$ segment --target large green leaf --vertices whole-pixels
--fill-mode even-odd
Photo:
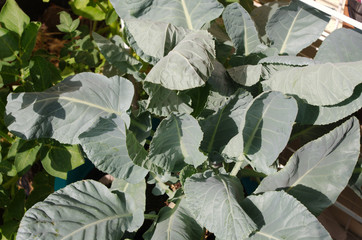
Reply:
[[[136,18],[145,20],[160,21],[191,29],[200,29],[205,24],[220,16],[223,10],[223,6],[216,0],[160,0],[156,1],[150,0],[122,1],[114,0],[110,0],[118,15],[123,19],[129,19]]]
[[[124,179],[131,183],[138,183],[145,177],[148,171],[134,164],[128,153],[126,141],[126,122],[121,118],[114,114],[108,118],[101,118],[90,128],[79,136],[79,139],[84,151],[92,162],[98,169],[111,175],[117,178]]]
[[[128,41],[132,47],[141,58],[146,61],[155,64],[162,58],[168,54],[186,35],[190,30],[180,27],[176,27],[172,24],[161,22],[157,22],[146,20],[139,20],[127,20],[127,29],[130,34],[128,37]]]
[[[0,14],[0,23],[2,23],[5,28],[11,31],[15,32],[20,36],[23,32],[25,27],[29,24],[30,20],[30,19],[21,9],[18,5],[15,0],[7,0],[5,4],[2,8]]]
[[[203,133],[196,119],[189,115],[185,114],[178,115],[172,114],[162,121],[156,131],[150,145],[149,158],[156,165],[168,171],[180,171],[186,163],[193,165],[196,167],[203,163],[208,158],[199,151],[200,144],[203,137]]]
[[[298,1],[292,1],[289,6],[285,6],[278,9],[269,20],[266,27],[266,31],[267,35],[272,42],[272,46],[277,48],[280,54],[284,54],[295,55],[319,38],[329,21],[329,16],[308,5]]]
[[[42,165],[47,172],[51,175],[63,179],[67,179],[67,172],[72,170],[84,163],[83,153],[78,145],[62,145],[58,143],[54,143],[50,144],[42,144],[42,149],[39,151],[45,156],[41,161]]]
[[[237,52],[245,55],[249,55],[250,53],[254,52],[261,43],[259,39],[258,33],[255,27],[254,21],[251,18],[248,12],[238,3],[234,3],[227,6],[224,11],[222,15],[226,30],[232,41],[235,47]]]
[[[184,90],[193,88],[203,86],[210,76],[213,70],[213,65],[212,63],[215,58],[215,45],[211,35],[206,31],[199,30],[188,34],[180,41],[178,45],[169,52],[167,56],[161,59],[150,71],[145,80],[153,83],[160,84],[167,89],[176,90]]]
[[[319,48],[317,53],[314,59],[317,61],[325,63],[328,62],[335,62],[333,63],[342,62],[347,62],[362,61],[362,51],[361,47],[362,39],[362,34],[358,32],[351,29],[341,28],[334,31],[324,40]]]
[[[230,99],[226,104],[219,109],[219,111],[214,114],[209,116],[203,120],[199,121],[204,134],[204,137],[201,143],[201,149],[206,152],[210,153],[214,151],[218,151],[229,142],[229,140],[233,137],[239,132],[239,128],[247,107],[252,100],[252,95],[242,89],[233,96]]]
[[[320,106],[327,105],[335,105],[351,97],[356,86],[361,83],[360,77],[362,74],[362,61],[357,62],[343,63],[331,63],[319,64],[298,68],[292,68],[282,71],[276,72],[269,80],[262,82],[272,90],[281,92],[288,94],[296,95],[307,102],[308,104]]]
[[[223,152],[225,154],[236,161],[243,161],[246,159],[256,170],[269,175],[273,170],[269,168],[277,158],[279,154],[284,148],[288,142],[297,112],[297,103],[293,98],[287,97],[281,93],[277,92],[265,92],[257,97],[249,106],[240,127],[241,131],[236,136],[232,138],[226,146]]]
[[[8,59],[15,58],[15,55],[18,53],[19,49],[19,38],[17,35],[12,32],[4,28],[0,28],[0,59]]]
[[[222,239],[243,239],[256,229],[256,225],[244,211],[241,207],[240,204],[243,199],[243,188],[238,178],[232,176],[220,175],[206,178],[201,174],[195,174],[185,182],[184,190],[186,195],[187,207],[194,216],[196,220],[199,224],[215,234],[216,237]]]
[[[147,110],[156,115],[161,116],[167,116],[173,112],[184,113],[190,114],[193,110],[191,107],[191,101],[190,97],[185,94],[181,93],[165,88],[158,84],[154,84],[149,82],[144,82],[143,88],[149,96],[148,101],[147,99],[146,106]]]
[[[139,61],[132,57],[123,46],[123,42],[120,36],[116,35],[110,40],[109,40],[94,32],[92,35],[96,43],[102,54],[106,59],[110,63],[114,66],[119,70],[121,75],[128,73],[133,74],[131,73],[137,72],[141,69],[142,65]]]
[[[81,73],[71,77],[67,78],[57,85],[43,92],[16,93],[8,95],[8,103],[6,107],[7,115],[5,120],[8,125],[9,130],[25,139],[40,138],[53,138],[63,143],[75,144],[79,143],[78,136],[90,127],[101,117],[109,116],[115,114],[121,116],[129,125],[129,117],[125,112],[129,107],[132,100],[134,89],[131,82],[123,78],[117,77],[108,78],[98,74],[88,73]]]
[[[103,239],[120,239],[125,231],[135,231],[143,224],[143,213],[142,209],[136,209],[136,206],[128,194],[112,194],[110,190],[105,186],[98,182],[92,181],[81,181],[72,184],[52,194],[42,202],[38,203],[28,210],[22,220],[17,235],[17,239],[21,240],[36,239]]]
[[[146,209],[146,183],[144,179],[140,182],[135,184],[132,184],[122,179],[115,178],[112,183],[110,190],[113,192],[120,192],[127,193],[130,198],[133,198],[133,202],[135,203],[136,207],[136,209],[142,209],[144,212]]]
[[[262,71],[262,65],[258,64],[256,65],[244,65],[235,67],[228,69],[228,72],[233,80],[238,83],[245,86],[251,86],[259,82]]]
[[[242,202],[242,206],[248,214],[255,222],[258,226],[258,230],[247,239],[302,239],[306,240],[313,239],[331,239],[329,234],[315,216],[310,213],[304,205],[291,196],[282,191],[280,192],[273,192],[267,192],[261,195],[254,196],[250,196]]]
[[[305,103],[303,100],[297,99],[298,105],[298,113],[296,121],[303,124],[308,124],[323,125],[335,122],[344,118],[361,109],[362,103],[362,84],[359,84],[355,89],[353,95],[347,99],[336,105],[330,106],[315,106]]]
[[[284,189],[304,204],[312,213],[317,214],[330,205],[335,202],[339,194],[346,186],[358,159],[360,148],[360,136],[359,121],[354,117],[329,133],[307,144],[293,154],[284,168],[277,173],[266,177],[257,188],[256,193]]]
[[[174,208],[166,207],[161,209],[158,215],[157,224],[154,233],[151,238],[154,240],[180,240],[201,239],[203,234],[203,230],[197,222],[193,219],[192,215],[186,206],[185,199],[182,199]]]

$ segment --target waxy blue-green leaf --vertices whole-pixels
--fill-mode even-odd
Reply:
[[[296,120],[296,122],[303,124],[307,124],[322,125],[329,124],[340,120],[358,111],[362,106],[362,84],[359,84],[355,89],[353,95],[349,98],[336,105],[330,106],[315,106],[305,103],[303,100],[297,99],[298,105],[298,114]]]
[[[204,24],[209,22],[220,16],[223,10],[223,6],[216,0],[160,0],[156,1],[148,0],[124,1],[114,0],[110,0],[120,18],[125,20],[135,18],[160,22],[172,23],[173,25],[196,30],[200,29]]]
[[[285,147],[289,139],[294,121],[298,111],[296,101],[292,98],[286,96],[279,92],[265,92],[253,100],[249,105],[246,113],[240,127],[241,131],[234,137],[228,143],[223,151],[229,158],[233,158],[236,161],[242,161],[246,160],[258,171],[269,174],[275,171],[269,168],[277,158],[279,154]]]
[[[296,56],[274,56],[272,57],[267,57],[262,59],[257,63],[262,65],[262,73],[261,75],[264,80],[268,80],[269,79],[277,72],[291,69],[295,67],[302,67],[316,64],[314,60],[309,58],[302,57]]]
[[[258,64],[256,65],[244,65],[231,68],[227,70],[232,79],[236,82],[244,86],[248,86],[249,87],[259,82],[262,72],[262,65]]]
[[[243,90],[239,90],[235,95],[230,98],[230,100],[215,113],[200,121],[200,123],[204,136],[200,148],[204,151],[210,153],[213,151],[219,152],[221,148],[227,144],[231,138],[235,136],[239,132],[239,128],[243,119],[244,114],[246,113],[246,109],[248,105],[253,99],[251,95],[247,92]]]
[[[147,110],[156,115],[165,117],[173,112],[190,114],[193,110],[191,107],[191,99],[188,95],[171,90],[165,88],[158,84],[154,84],[149,82],[144,82],[143,86],[145,91],[149,96],[148,101],[147,99],[146,106]]]
[[[98,169],[111,175],[117,178],[124,179],[131,183],[138,183],[145,177],[148,172],[147,170],[136,165],[133,162],[129,155],[126,142],[126,122],[122,119],[114,114],[109,118],[101,118],[90,128],[79,136],[79,139],[84,151],[90,160]]]
[[[357,62],[333,63],[317,64],[300,68],[293,68],[276,72],[269,80],[262,82],[272,90],[282,92],[286,94],[296,95],[300,98],[304,100],[309,104],[318,106],[335,105],[343,101],[352,96],[354,90],[357,85],[362,83],[360,76],[362,75],[362,61]]]
[[[117,76],[110,78],[97,74],[91,73],[81,73],[67,79],[43,92],[14,93],[9,95],[6,110],[7,115],[4,119],[8,125],[9,130],[25,139],[44,138],[53,138],[62,143],[76,144],[79,143],[78,136],[92,126],[101,117],[109,116],[115,114],[121,117],[129,126],[129,116],[125,113],[132,101],[134,90],[132,83],[125,79]]]
[[[219,175],[207,178],[206,178],[201,174],[196,174],[186,180],[184,188],[186,199],[187,207],[198,223],[213,233],[220,239],[243,239],[256,229],[256,225],[240,206],[244,195],[242,186],[240,182],[236,177],[223,175]]]
[[[293,154],[284,168],[277,173],[270,175],[263,180],[257,189],[256,193],[271,191],[279,189],[285,189],[287,193],[291,194],[304,204],[312,213],[317,214],[330,205],[335,202],[340,193],[346,186],[358,159],[360,151],[360,136],[359,123],[357,119],[353,117],[327,134],[313,141],[308,143]]]
[[[123,42],[120,36],[116,35],[110,40],[109,40],[94,32],[92,35],[96,43],[102,54],[106,59],[110,63],[114,66],[119,70],[121,75],[128,73],[133,74],[131,73],[137,72],[141,69],[142,65],[139,61],[134,58],[128,53],[126,49],[123,48]]]
[[[92,181],[80,181],[72,184],[50,195],[42,202],[36,204],[26,212],[21,222],[17,235],[17,239],[21,240],[36,239],[68,239],[66,240],[85,239],[93,240],[102,239],[120,239],[126,230],[130,232],[137,230],[143,224],[143,213],[142,209],[137,209],[132,199],[126,194],[120,193],[116,195],[112,193],[107,187],[100,183]]]
[[[159,167],[152,162],[149,158],[147,158],[148,153],[146,149],[139,142],[133,132],[127,129],[126,130],[126,141],[128,153],[129,157],[132,159],[133,163],[137,165],[154,173],[156,173],[160,175],[164,175],[165,172],[163,168]]]
[[[0,14],[0,23],[2,23],[5,28],[16,33],[20,36],[23,32],[25,27],[29,24],[30,20],[30,19],[21,9],[18,5],[15,0],[7,0],[3,7],[2,8]]]
[[[181,27],[177,27],[171,24],[162,22],[156,22],[148,20],[141,20],[133,19],[126,22],[127,29],[130,34],[128,41],[131,46],[142,59],[153,64],[155,64],[162,58],[168,54],[186,35],[190,30]]]
[[[250,15],[254,21],[257,31],[259,34],[260,39],[265,43],[269,42],[268,41],[265,28],[266,28],[267,23],[269,20],[273,15],[281,6],[288,5],[289,1],[285,0],[287,1],[279,1],[267,2],[261,6],[260,7],[256,7],[253,11],[251,11]]]
[[[241,205],[258,226],[258,230],[246,239],[255,240],[284,239],[300,239],[304,240],[317,239],[331,239],[330,235],[316,217],[311,214],[306,207],[294,198],[283,191],[277,192],[271,191],[273,192],[267,192],[261,195],[254,196],[250,196],[243,201]]]
[[[213,70],[213,65],[212,63],[215,58],[215,44],[210,34],[206,31],[199,30],[188,34],[179,43],[176,47],[175,47],[152,68],[145,80],[146,81],[159,84],[168,89],[175,90],[184,90],[193,88],[203,86],[210,76]]]
[[[244,55],[248,55],[256,50],[259,44],[261,44],[254,22],[251,18],[248,12],[238,3],[234,3],[227,6],[224,11],[222,16],[225,26],[226,30],[232,41],[235,47],[237,52]]]
[[[295,55],[315,41],[320,37],[330,19],[328,15],[314,8],[299,1],[292,1],[290,5],[279,8],[268,21],[266,28],[267,37],[272,41],[272,47],[276,47],[279,51],[279,54],[284,54]]]
[[[128,194],[129,197],[132,198],[136,206],[136,209],[142,209],[144,212],[146,209],[146,183],[144,179],[140,182],[135,184],[130,183],[122,179],[115,178],[113,181],[110,189],[113,193],[118,192],[122,192]]]
[[[322,43],[318,50],[316,55],[314,59],[317,61],[324,63],[329,62],[335,62],[333,63],[342,62],[347,62],[362,61],[362,51],[361,47],[362,39],[362,34],[358,32],[351,29],[344,28],[340,28],[332,32]]]
[[[162,120],[154,135],[150,145],[150,149],[148,157],[151,162],[167,171],[180,171],[186,164],[190,164],[196,167],[202,164],[208,158],[200,152],[199,149],[200,144],[203,137],[203,133],[196,119],[189,115],[185,114],[177,115],[171,113],[166,119]]]
[[[166,207],[161,209],[158,215],[157,224],[154,232],[152,236],[152,240],[180,240],[201,239],[203,234],[203,230],[199,224],[194,220],[191,213],[187,208],[184,197],[174,208]]]

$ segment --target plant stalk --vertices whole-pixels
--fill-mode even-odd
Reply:
[[[153,220],[153,221],[157,220],[158,215],[154,214],[144,214],[144,218],[149,220]]]
[[[231,176],[236,176],[238,173],[243,163],[243,161],[239,161],[241,162],[236,162],[231,172],[230,173]]]
[[[155,174],[151,172],[150,173],[152,176],[157,182],[161,188],[165,190],[166,194],[171,198],[172,198],[174,194],[172,190],[169,187],[169,186],[162,182],[162,180]]]

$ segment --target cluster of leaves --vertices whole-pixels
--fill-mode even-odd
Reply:
[[[68,77],[46,91],[11,93],[7,99],[5,122],[9,130],[17,136],[27,140],[52,139],[71,146],[80,146],[86,155],[97,168],[116,177],[110,189],[100,183],[89,180],[74,183],[52,194],[25,212],[17,234],[17,239],[120,239],[138,231],[147,218],[154,222],[143,239],[202,239],[207,231],[213,233],[217,239],[281,239],[306,238],[330,239],[329,234],[315,217],[334,202],[349,182],[360,191],[361,177],[357,175],[350,180],[360,153],[360,124],[352,114],[361,108],[362,34],[353,30],[339,29],[330,34],[322,44],[313,60],[296,55],[319,38],[329,20],[328,16],[298,1],[287,4],[276,2],[248,11],[238,3],[224,5],[215,0],[193,0],[123,1],[111,0],[114,10],[125,23],[122,33],[109,39],[93,32],[92,37],[106,61],[103,75],[87,72]],[[146,185],[154,184],[153,194],[167,195],[169,204],[155,214],[146,212]],[[278,159],[281,152],[293,141],[298,141],[301,147],[296,150],[282,169]],[[262,180],[252,194],[246,194],[242,181],[247,175]],[[67,27],[78,24],[69,19]],[[70,36],[75,30],[74,26],[69,29]]]

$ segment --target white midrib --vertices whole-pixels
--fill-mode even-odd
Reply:
[[[81,100],[69,97],[61,96],[59,96],[58,99],[66,100],[72,102],[83,104],[83,105],[87,105],[94,108],[97,108],[109,113],[114,113],[118,115],[122,115],[122,113],[109,108],[106,108],[99,105],[88,102]]]
[[[286,48],[287,44],[288,41],[291,34],[292,30],[293,29],[297,19],[298,19],[299,14],[300,14],[303,9],[300,9],[297,14],[293,20],[293,21],[289,29],[285,39],[282,46],[280,51],[279,54],[283,54]]]
[[[132,216],[132,213],[126,213],[128,214],[117,215],[105,218],[92,223],[86,225],[80,228],[61,238],[61,240],[64,240],[68,238],[73,236],[81,231],[82,231],[90,227],[106,221],[110,221],[114,219],[127,217]]]
[[[270,239],[278,240],[282,240],[278,238],[273,236],[266,233],[264,233],[260,231],[259,231],[254,234],[256,234],[264,236]]]
[[[186,5],[185,0],[181,0],[181,2],[183,9],[184,13],[188,28],[192,30],[193,30],[193,26],[192,24],[191,17],[188,10]]]

